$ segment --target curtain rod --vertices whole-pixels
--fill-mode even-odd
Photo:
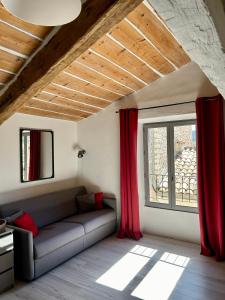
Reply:
[[[153,109],[166,107],[180,105],[192,103],[194,103],[197,101],[186,101],[188,102],[183,102],[171,104],[169,104],[157,106],[148,107],[136,109],[139,111],[140,109],[140,111],[143,110]],[[119,111],[116,111],[116,113],[119,113]]]

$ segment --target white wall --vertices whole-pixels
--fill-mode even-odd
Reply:
[[[72,146],[77,143],[77,124],[73,122],[39,117],[20,114],[16,114],[0,126],[0,139],[1,143],[0,150],[0,203],[17,200],[51,192],[51,191],[60,190],[76,186],[77,182],[76,178],[77,174],[77,160]],[[28,128],[43,129],[49,129],[54,131],[54,151],[55,173],[55,178],[51,179],[26,183],[20,183],[20,157],[19,134],[19,129],[24,127]]]
[[[118,201],[118,206],[120,206],[120,186],[119,155],[119,120],[118,116],[115,112],[118,108],[135,106],[143,107],[194,100],[199,96],[211,96],[217,94],[218,92],[205,76],[196,64],[190,63],[179,70],[167,76],[156,81],[146,88],[111,105],[105,110],[78,123],[78,138],[80,146],[84,148],[87,152],[86,156],[81,160],[79,160],[79,183],[84,184],[91,190],[95,191],[102,190],[103,192],[115,195]],[[158,116],[157,120],[177,118],[175,119],[185,118],[184,114],[191,114],[195,113],[195,109],[194,104],[189,104],[169,108],[149,110],[139,113],[138,157],[138,171],[140,206],[140,218],[144,232],[145,232],[197,242],[199,241],[199,237],[198,214],[186,213],[146,207],[144,205],[143,149],[142,130],[143,123],[156,120]]]
[[[190,63],[179,70],[154,82],[149,86],[138,92],[112,104],[105,110],[77,123],[25,115],[17,114],[0,126],[0,203],[17,200],[71,187],[81,184],[86,185],[91,191],[102,191],[106,193],[115,195],[118,201],[118,208],[120,204],[120,181],[119,158],[119,116],[114,112],[123,107],[144,107],[195,100],[199,96],[210,96],[219,93],[204,75],[196,64]],[[143,229],[146,232],[192,241],[199,241],[198,215],[194,214],[144,207],[143,147],[142,132],[143,123],[174,118],[178,119],[187,117],[195,112],[194,104],[188,104],[169,108],[141,111],[139,115],[138,156],[138,171],[140,206],[140,217]],[[54,179],[25,183],[20,183],[20,166],[19,131],[22,127],[42,129],[50,129],[54,131],[55,175]],[[88,152],[83,159],[76,159],[73,147],[77,143]]]

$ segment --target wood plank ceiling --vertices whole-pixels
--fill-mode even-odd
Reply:
[[[14,78],[16,74],[29,58],[42,43],[45,38],[50,32],[52,28],[50,27],[38,26],[27,23],[13,16],[5,10],[3,6],[0,3],[0,89],[4,88],[7,83]]]
[[[37,115],[74,121],[78,121],[91,115],[105,108],[111,103],[143,88],[159,78],[168,74],[188,63],[190,59],[163,23],[148,5],[144,1],[109,32],[101,38],[71,64],[56,76],[54,80],[35,96],[27,101],[18,111],[25,114]],[[12,79],[32,53],[40,46],[43,40],[49,33],[52,28],[32,25],[21,21],[7,13],[4,8],[0,6],[0,83],[2,87]]]

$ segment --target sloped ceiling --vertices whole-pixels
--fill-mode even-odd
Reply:
[[[154,81],[178,69],[190,61],[188,56],[161,20],[147,3],[143,2],[139,5],[120,22],[104,35],[87,50],[62,71],[42,90],[31,98],[21,107],[16,111],[27,114],[37,115],[74,121],[78,121],[100,111],[114,101],[118,101],[127,95],[135,92],[150,84]],[[41,45],[52,29],[45,27],[28,24],[10,15],[4,8],[0,6],[0,85],[3,89],[10,82],[26,61]]]
[[[13,16],[5,10],[3,6],[0,3],[0,89],[2,89],[16,74],[24,64],[35,51],[39,47],[40,47],[43,41],[52,29],[51,27],[38,26],[27,23]]]

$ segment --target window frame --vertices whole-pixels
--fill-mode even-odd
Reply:
[[[189,120],[171,121],[165,122],[147,123],[143,125],[143,138],[144,160],[144,170],[145,192],[145,206],[149,207],[179,211],[187,212],[192,213],[198,213],[198,208],[178,205],[176,205],[175,180],[175,170],[174,147],[174,128],[177,126],[196,125],[196,119],[187,119]],[[159,128],[161,127],[166,128],[167,132],[167,153],[168,175],[168,204],[151,202],[150,199],[149,172],[149,167],[148,144],[148,128]],[[196,144],[196,153],[197,151],[197,142]]]

